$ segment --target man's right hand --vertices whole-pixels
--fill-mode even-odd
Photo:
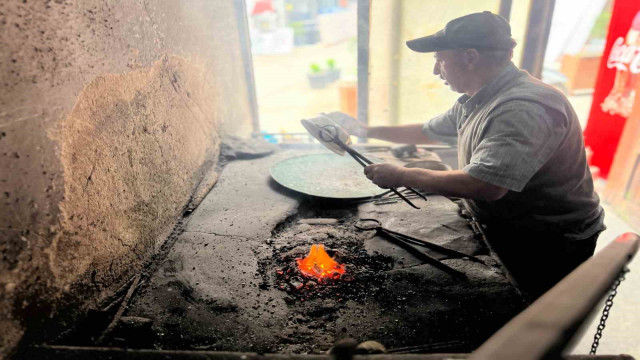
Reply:
[[[367,137],[368,130],[365,124],[350,116],[344,113],[335,111],[337,112],[323,113],[323,115],[328,117],[350,134],[359,137]]]

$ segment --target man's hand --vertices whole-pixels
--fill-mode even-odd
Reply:
[[[370,165],[364,168],[364,173],[370,181],[382,188],[386,188],[406,186],[404,183],[404,175],[406,168],[401,167],[394,165],[385,163],[383,164],[376,164]]]
[[[367,126],[363,123],[352,117],[344,113],[340,112],[332,112],[324,115],[328,117],[334,121],[338,125],[343,128],[346,132],[352,135],[359,137],[367,137]]]
[[[508,189],[497,186],[472,177],[463,170],[438,171],[414,168],[407,168],[385,163],[386,164],[375,164],[365,167],[364,172],[367,177],[375,184],[383,188],[398,187],[410,187],[446,196],[466,198],[487,201],[497,201],[508,193]]]

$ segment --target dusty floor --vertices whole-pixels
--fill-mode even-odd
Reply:
[[[638,327],[640,323],[640,276],[640,259],[637,253],[635,258],[628,266],[630,272],[625,276],[625,280],[620,285],[604,331],[597,354],[628,354],[636,358],[640,358],[640,337],[638,333]],[[610,243],[618,236],[626,232],[634,232],[640,234],[640,223],[633,227],[621,220],[607,204],[603,204],[606,213],[605,222],[607,229],[600,235],[596,249],[596,253]],[[588,354],[598,325],[604,304],[602,303],[596,309],[591,320],[585,328],[583,334],[577,340],[575,347],[571,353],[576,354]]]
[[[275,162],[301,153],[288,150],[261,159],[233,161],[225,167],[217,184],[190,217],[168,254],[155,271],[145,276],[146,280],[131,302],[121,323],[102,343],[117,346],[171,349],[186,349],[302,353],[320,353],[329,349],[336,340],[350,336],[360,341],[376,340],[391,348],[420,347],[425,352],[463,352],[472,350],[523,307],[523,301],[501,272],[465,219],[459,213],[457,204],[444,197],[431,195],[420,211],[401,203],[384,205],[323,201],[302,197],[281,187],[269,178],[269,169]],[[372,217],[380,219],[389,227],[477,256],[486,261],[484,265],[464,259],[439,258],[451,267],[466,273],[467,279],[459,280],[430,265],[421,263],[404,250],[369,232],[357,231],[353,226],[358,217]],[[319,282],[297,274],[295,259],[303,256],[315,242],[324,244],[337,261],[346,264],[347,273],[340,280]]]

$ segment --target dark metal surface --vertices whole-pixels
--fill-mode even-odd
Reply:
[[[55,360],[84,360],[88,359],[97,360],[112,360],[116,359],[141,360],[264,360],[334,360],[336,356],[327,354],[323,355],[309,354],[260,354],[248,352],[198,351],[190,350],[166,350],[144,349],[132,349],[109,347],[85,347],[63,346],[40,346],[30,349],[29,353],[19,358],[24,359]],[[359,355],[354,355],[353,360],[461,360],[469,358],[469,354],[460,353],[406,354],[389,353],[391,354]],[[635,360],[630,355],[606,355],[600,356],[578,355],[567,355],[560,358],[566,360]]]
[[[350,158],[339,156],[331,153],[307,155],[287,159],[277,163],[270,170],[272,178],[283,186],[298,192],[319,197],[341,199],[353,199],[377,196],[387,191],[376,186],[364,176],[362,168]]]
[[[331,142],[339,146],[339,148],[346,152],[363,167],[374,164],[373,162],[355,150],[351,148],[338,138],[339,131],[338,127],[333,125],[323,126],[319,136],[326,142]],[[420,209],[397,190],[391,186],[390,190],[409,205],[416,209]],[[406,187],[409,191],[422,198],[426,201],[426,197],[411,187]]]
[[[473,256],[462,253],[455,250],[443,247],[439,245],[385,228],[379,220],[371,218],[362,218],[354,225],[358,230],[365,231],[375,231],[389,240],[404,248],[419,259],[436,267],[456,277],[463,278],[467,277],[464,273],[450,267],[440,261],[414,247],[416,246],[425,247],[447,255],[451,258],[465,258],[485,265],[485,262]]]
[[[363,167],[374,164],[373,162],[357,151],[349,146],[350,142],[350,135],[342,128],[334,123],[332,119],[323,115],[309,120],[305,119],[301,120],[301,124],[305,127],[308,132],[330,150],[339,155],[348,154]],[[395,194],[413,208],[420,209],[394,188],[388,188]],[[422,198],[426,201],[428,199],[413,188],[406,187],[409,191]]]

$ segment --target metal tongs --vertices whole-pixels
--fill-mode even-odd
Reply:
[[[385,228],[379,220],[371,218],[360,218],[354,226],[359,230],[364,231],[374,230],[378,234],[385,237],[390,241],[403,248],[424,262],[432,265],[437,268],[446,272],[456,278],[466,278],[466,274],[445,264],[439,260],[416,248],[415,246],[424,247],[448,256],[450,258],[462,258],[485,265],[485,262],[474,256],[441,246],[437,244],[424,240],[420,239]]]
[[[319,125],[308,120],[301,120],[303,126],[315,137],[331,150],[340,155],[343,155],[345,151],[357,162],[364,167],[368,165],[374,164],[373,162],[352,148],[340,138],[341,133],[349,141],[349,135],[343,130],[336,125],[330,123],[325,125]],[[421,209],[394,188],[389,188],[393,192],[404,201],[415,209]],[[426,201],[428,200],[424,195],[412,188],[406,187],[409,190]],[[328,121],[333,122],[329,117],[323,117]],[[333,145],[337,145],[338,149],[336,149]]]

